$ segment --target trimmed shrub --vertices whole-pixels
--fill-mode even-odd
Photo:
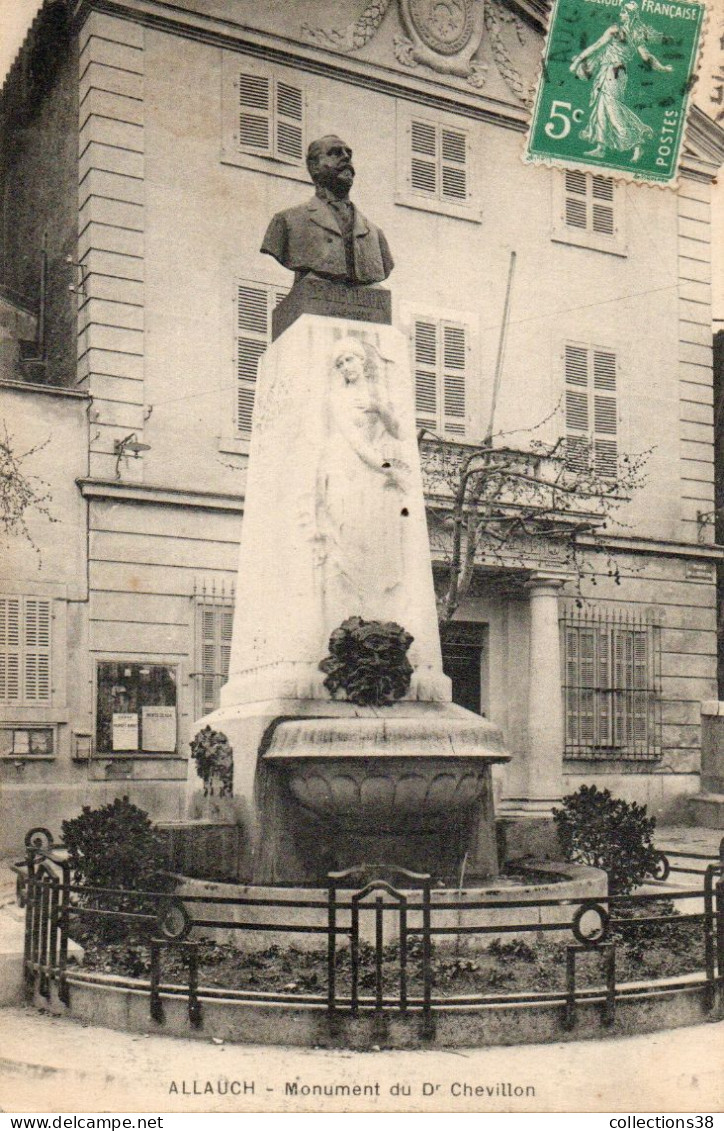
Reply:
[[[157,900],[132,893],[145,891],[158,892],[170,889],[171,881],[160,874],[166,863],[164,842],[154,828],[147,813],[123,797],[95,809],[84,805],[80,816],[62,822],[62,838],[67,850],[74,884],[86,887],[115,889],[118,894],[78,893],[76,899],[80,906],[121,912],[153,914],[157,909]],[[137,932],[130,921],[113,918],[107,919],[83,916],[81,921],[93,935],[107,939],[127,936]]]
[[[626,894],[656,872],[658,856],[652,842],[656,821],[648,816],[646,807],[614,797],[608,789],[600,790],[594,785],[590,786],[583,785],[574,793],[563,798],[562,808],[552,810],[559,842],[565,859],[601,868],[608,873],[610,894]]]

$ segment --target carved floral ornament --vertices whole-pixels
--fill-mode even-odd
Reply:
[[[483,88],[488,67],[475,57],[481,45],[483,34],[487,32],[491,50],[497,67],[512,92],[526,104],[532,96],[529,86],[513,63],[501,32],[504,25],[512,24],[520,45],[526,43],[524,23],[500,0],[371,0],[364,8],[355,22],[342,29],[302,26],[302,32],[307,39],[321,46],[349,53],[360,51],[374,38],[391,6],[396,6],[400,22],[405,32],[394,36],[394,51],[398,62],[411,69],[422,65],[440,73],[465,78],[475,89]]]

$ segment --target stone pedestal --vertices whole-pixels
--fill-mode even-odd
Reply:
[[[357,615],[367,620],[396,621],[415,637],[408,654],[415,673],[409,697],[425,701],[450,702],[450,682],[443,673],[414,415],[414,399],[406,339],[394,328],[303,314],[268,350],[260,365],[247,479],[229,679],[221,694],[221,706],[281,698],[327,698],[318,664],[327,653],[329,637],[345,618]]]
[[[508,832],[507,843],[518,845],[517,854],[525,854],[524,847],[529,840],[532,852],[547,854],[554,848],[553,833],[550,821],[552,808],[560,802],[562,794],[562,764],[564,745],[564,729],[560,656],[558,595],[563,583],[560,578],[535,576],[527,584],[530,600],[530,644],[527,742],[525,750],[517,755],[510,767],[507,791],[509,795],[501,807],[501,817],[524,822],[529,828]]]
[[[388,325],[303,314],[270,346],[260,365],[246,490],[229,679],[221,694],[221,708],[196,724],[224,732],[234,751],[234,804],[242,830],[242,877],[257,883],[321,883],[328,871],[368,861],[457,876],[463,865],[471,878],[496,874],[491,763],[507,760],[499,727],[452,704],[450,681],[443,673],[414,412],[414,390],[405,337]],[[319,669],[333,631],[350,617],[399,623],[414,639],[407,654],[414,672],[407,696],[392,705],[372,708],[332,699]]]

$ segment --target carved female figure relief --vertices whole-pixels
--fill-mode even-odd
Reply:
[[[404,567],[404,539],[408,468],[400,453],[400,424],[388,390],[387,364],[372,344],[347,336],[336,344],[329,371],[328,432],[319,470],[316,509],[316,537],[322,562],[324,599],[330,618],[336,624],[349,615],[383,619],[394,615],[395,591],[402,587]]]

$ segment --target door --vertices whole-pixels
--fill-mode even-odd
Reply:
[[[485,624],[457,622],[447,627],[442,647],[443,672],[451,679],[453,702],[473,712],[484,715],[486,710],[482,692],[484,672],[484,642]]]

